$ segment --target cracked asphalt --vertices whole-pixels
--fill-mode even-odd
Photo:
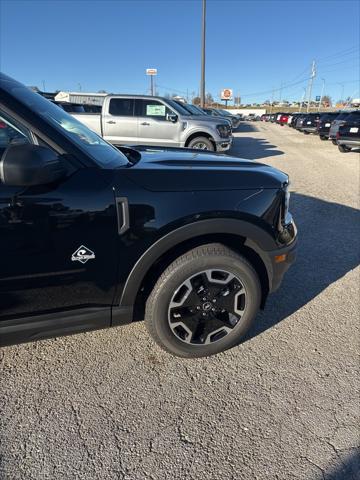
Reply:
[[[0,352],[0,480],[124,479],[279,480],[353,480],[360,478],[359,441],[359,245],[359,153],[342,154],[332,145],[313,136],[306,136],[286,127],[262,123],[244,123],[236,137],[232,152],[239,156],[265,162],[286,171],[291,177],[291,209],[299,228],[299,252],[297,262],[287,274],[280,289],[270,297],[265,311],[258,315],[256,326],[241,345],[217,356],[196,360],[179,359],[162,352],[149,338],[142,323],[112,329],[3,348]]]

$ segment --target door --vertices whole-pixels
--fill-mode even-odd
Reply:
[[[103,126],[103,135],[105,140],[115,145],[133,144],[134,145],[138,143],[138,124],[137,119],[134,115],[134,100],[130,98],[121,98],[111,97],[106,100],[103,110],[105,112],[102,118]]]
[[[177,117],[179,116],[162,102],[149,98],[151,99],[139,99],[135,100],[135,113],[138,117],[138,144],[143,145],[149,145],[170,146],[172,147],[181,146],[180,141],[180,135],[182,126],[182,122]],[[170,116],[175,116],[176,121],[170,121]]]
[[[109,311],[109,316],[104,315],[104,319],[110,320],[110,311],[116,283],[118,259],[117,236],[117,222],[114,195],[109,180],[103,177],[110,171],[101,169],[80,167],[76,169],[57,185],[22,187],[11,186],[0,183],[0,322],[7,319],[81,308],[102,307]],[[39,143],[37,137],[0,111],[0,156],[11,142],[26,142]]]

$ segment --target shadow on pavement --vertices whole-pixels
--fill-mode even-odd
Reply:
[[[243,133],[259,131],[259,130],[256,126],[256,122],[250,123],[252,122],[245,123],[241,122],[238,128],[234,130],[234,132],[239,133],[243,132]]]
[[[242,158],[253,160],[276,156],[284,154],[284,152],[280,150],[276,150],[277,146],[270,143],[265,139],[262,139],[250,137],[234,137],[232,146],[228,153],[229,155],[233,155]]]
[[[357,449],[353,454],[349,455],[345,460],[342,460],[342,464],[338,467],[328,472],[326,470],[324,473],[324,479],[329,480],[359,480],[360,476],[360,454]]]
[[[358,266],[360,262],[360,250],[359,246],[360,230],[360,211],[347,206],[292,192],[290,203],[290,208],[298,228],[298,252],[296,261],[285,275],[284,279],[279,291],[269,296],[265,310],[259,314],[256,324],[248,334],[247,339],[255,337],[288,317],[309,302],[330,285]]]

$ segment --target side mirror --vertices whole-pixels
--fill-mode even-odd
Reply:
[[[167,120],[173,123],[176,123],[178,119],[178,115],[174,114],[168,114],[167,116]]]
[[[65,177],[66,171],[58,155],[50,149],[46,147],[29,144],[10,144],[4,153],[0,161],[0,179],[3,184],[11,186],[27,187],[50,184],[58,181]]]

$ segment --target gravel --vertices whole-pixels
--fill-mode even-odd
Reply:
[[[273,165],[291,174],[291,209],[299,228],[299,252],[297,262],[287,274],[280,289],[269,298],[265,311],[259,314],[257,325],[240,346],[208,359],[184,360],[170,356],[156,347],[148,336],[142,323],[112,329],[3,348],[0,352],[0,480],[120,479],[139,480],[149,479],[250,480],[254,479],[349,480],[360,478],[359,441],[359,225],[359,153],[342,154],[330,142],[323,142],[314,136],[306,136],[286,127],[257,122],[243,123],[235,139],[232,153]]]

